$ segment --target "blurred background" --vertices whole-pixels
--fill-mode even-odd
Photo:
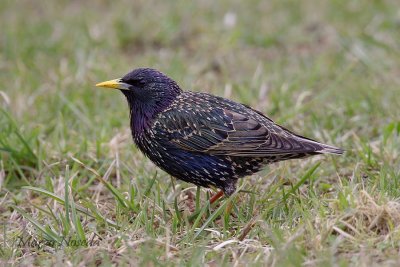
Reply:
[[[118,157],[125,165],[121,175],[112,176],[121,190],[125,190],[134,176],[139,192],[156,171],[152,165],[134,147],[129,135],[129,113],[123,95],[115,91],[99,89],[93,86],[98,82],[119,77],[137,67],[151,67],[160,70],[175,80],[185,90],[208,92],[233,99],[258,109],[279,123],[303,135],[347,149],[346,155],[338,159],[337,165],[326,162],[320,174],[327,189],[337,182],[336,171],[346,180],[368,181],[371,191],[377,190],[395,198],[400,196],[399,180],[400,86],[400,7],[398,0],[302,1],[281,0],[261,1],[62,1],[21,1],[1,0],[0,5],[0,190],[5,203],[22,203],[31,201],[17,190],[22,185],[29,184],[57,191],[52,181],[64,175],[66,164],[74,165],[73,157],[104,174],[110,163]],[[301,166],[297,162],[280,165],[279,169],[290,181]],[[158,181],[160,188],[169,183],[169,177],[164,172]],[[79,187],[80,180],[73,185],[77,191],[92,187],[92,179],[83,187]],[[252,178],[254,183],[263,188],[262,177]],[[4,203],[2,212],[5,221],[10,218]],[[83,173],[82,178],[85,183],[87,174]]]

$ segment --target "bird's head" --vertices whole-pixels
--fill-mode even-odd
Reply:
[[[130,72],[121,78],[107,81],[96,84],[97,87],[103,87],[115,89],[119,89],[126,97],[131,108],[139,108],[155,112],[160,112],[168,106],[182,91],[177,84],[177,83],[162,73],[154,69],[148,68],[139,68]]]

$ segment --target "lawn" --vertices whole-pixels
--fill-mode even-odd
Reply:
[[[400,8],[398,1],[351,0],[319,1],[315,0],[227,1],[55,1],[1,0],[0,6],[0,265],[78,265],[103,266],[123,264],[139,265],[236,266],[398,266],[400,262]],[[300,134],[345,149],[343,156],[327,155],[272,164],[257,174],[241,180],[238,186],[241,191],[210,206],[208,200],[213,191],[176,180],[157,168],[136,149],[130,136],[128,107],[121,92],[93,87],[98,82],[119,77],[134,68],[145,66],[156,68],[172,77],[185,90],[208,92],[247,104],[261,111],[280,124]]]

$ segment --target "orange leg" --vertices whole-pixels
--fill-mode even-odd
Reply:
[[[222,190],[220,191],[210,198],[210,204],[212,204],[224,195],[223,191]]]

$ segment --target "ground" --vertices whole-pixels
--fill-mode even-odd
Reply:
[[[310,1],[157,1],[22,1],[3,0],[0,4],[0,226],[0,263],[11,265],[105,265],[114,264],[239,266],[247,264],[281,266],[395,266],[400,264],[400,159],[400,6],[398,1]],[[207,200],[212,192],[173,179],[157,168],[136,149],[129,134],[127,103],[120,92],[93,87],[95,83],[119,77],[134,68],[145,66],[157,68],[177,81],[186,90],[209,92],[251,105],[286,127],[301,134],[346,149],[344,156],[321,156],[271,165],[259,174],[240,180],[241,191],[209,207]]]

